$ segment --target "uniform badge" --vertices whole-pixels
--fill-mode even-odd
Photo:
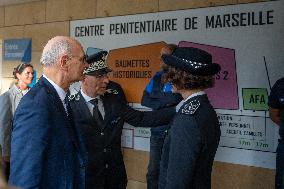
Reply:
[[[68,100],[71,101],[76,100],[77,102],[80,98],[80,96],[77,92],[77,94],[72,94],[68,95]]]
[[[118,93],[118,91],[114,89],[107,89],[106,91],[107,93],[117,95]]]
[[[188,102],[190,103],[185,104],[181,111],[181,113],[185,114],[190,115],[194,114],[196,111],[200,106],[200,102],[198,100],[194,100],[192,101]]]

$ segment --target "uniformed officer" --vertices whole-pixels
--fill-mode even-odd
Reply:
[[[111,70],[106,66],[106,51],[101,51],[87,58],[87,62],[92,62],[89,67],[89,68],[84,71],[85,75],[85,79],[81,83],[81,90],[75,95],[70,97],[70,102],[76,125],[82,133],[83,138],[88,154],[88,159],[86,177],[86,189],[125,189],[127,184],[127,178],[121,150],[121,135],[124,122],[127,122],[133,126],[146,127],[155,126],[168,123],[171,120],[175,113],[175,108],[169,108],[156,112],[142,112],[135,110],[130,107],[118,97],[119,93],[116,89],[107,88],[109,81],[108,74]]]
[[[153,76],[145,88],[141,101],[141,105],[157,110],[163,108],[175,105],[177,105],[182,99],[181,95],[177,93],[172,93],[172,85],[168,82],[164,82],[163,71],[159,71]],[[166,125],[163,125],[156,127],[151,128],[150,146],[150,150],[148,167],[148,171],[146,175],[147,183],[147,189],[158,189],[158,183],[160,168],[160,163],[164,141],[167,133],[167,129],[169,128],[170,124]],[[172,44],[167,44],[161,49],[160,54],[171,54],[178,45]],[[161,67],[163,66],[163,62],[161,62]]]
[[[220,71],[220,66],[212,62],[212,56],[205,51],[196,48],[186,47],[177,47],[171,55],[162,55],[162,59],[167,66],[167,80],[173,84],[173,92],[180,93],[184,99],[177,107],[177,113],[173,119],[169,133],[165,140],[160,166],[159,189],[207,189],[211,188],[211,174],[214,157],[219,143],[220,135],[220,129],[218,119],[215,111],[208,100],[207,96],[203,90],[213,86],[214,82],[214,75]]]
[[[269,111],[271,120],[279,126],[279,133],[280,139],[278,140],[278,144],[276,152],[276,166],[275,185],[275,189],[283,189],[284,187],[284,77],[276,81],[271,90],[271,91],[268,102],[269,107]]]

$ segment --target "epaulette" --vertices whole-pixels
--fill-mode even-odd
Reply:
[[[73,100],[77,101],[81,98],[80,97],[79,93],[75,93],[77,94],[69,94],[68,97],[69,102],[70,101],[75,101]]]
[[[191,101],[184,105],[182,109],[181,108],[181,112],[182,114],[193,115],[197,110],[200,106],[200,102],[198,100],[195,100]]]
[[[112,88],[108,89],[107,88],[106,93],[111,94],[117,95],[118,93],[118,91],[114,89],[110,89]]]

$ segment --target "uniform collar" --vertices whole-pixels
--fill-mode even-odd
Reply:
[[[191,95],[187,97],[188,98],[183,101],[185,102],[192,98],[197,96],[207,94],[203,91],[199,91],[199,92],[194,93]]]
[[[181,101],[176,107],[176,112],[178,112],[180,108],[181,108],[183,104],[192,98],[197,96],[207,94],[203,91],[199,91],[199,92],[194,93],[191,95],[187,97],[187,99]]]

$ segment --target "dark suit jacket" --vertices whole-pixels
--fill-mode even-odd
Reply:
[[[169,122],[175,113],[174,107],[158,112],[147,112],[145,113],[134,110],[123,102],[120,101],[116,94],[111,93],[107,93],[103,96],[101,96],[105,111],[104,125],[97,125],[92,116],[81,93],[78,93],[77,95],[71,103],[76,125],[81,130],[88,153],[88,159],[86,181],[87,189],[122,189],[126,188],[127,182],[127,178],[121,150],[121,135],[124,122],[127,122],[132,125],[142,127],[147,127],[164,124]]]
[[[78,136],[71,118],[68,118],[63,105],[55,89],[43,76],[38,82],[22,99],[16,111],[14,116],[11,147],[11,165],[10,184],[25,189],[31,188],[48,189],[77,189],[84,188],[84,175],[85,171],[84,164],[84,154],[80,147]]]
[[[220,135],[220,129],[217,116],[206,95],[200,95],[190,99],[184,103],[174,118],[171,126],[170,133],[165,140],[160,167],[159,189],[211,189],[211,174],[214,157],[219,143]]]

